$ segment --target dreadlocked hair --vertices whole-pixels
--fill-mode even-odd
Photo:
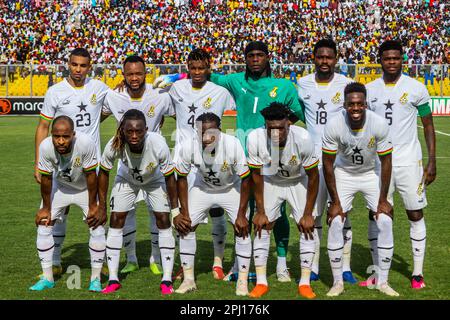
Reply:
[[[125,146],[125,139],[123,131],[123,128],[127,120],[141,120],[145,122],[143,123],[146,123],[146,119],[144,114],[140,111],[136,109],[131,109],[127,111],[126,111],[122,118],[121,118],[120,122],[113,139],[112,146],[113,149],[121,154],[122,154],[123,151]]]

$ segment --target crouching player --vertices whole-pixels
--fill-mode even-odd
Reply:
[[[174,218],[173,222],[180,235],[180,255],[184,276],[184,280],[176,292],[182,294],[196,289],[194,274],[194,265],[196,249],[196,228],[207,216],[210,209],[216,206],[223,208],[227,213],[233,226],[239,214],[248,220],[247,206],[249,191],[250,175],[244,151],[237,138],[220,132],[220,119],[215,113],[204,113],[198,117],[196,121],[199,139],[195,139],[192,143],[186,143],[180,146],[179,159],[176,164],[176,169],[178,177],[177,184],[181,210],[181,214]],[[235,250],[239,267],[239,273],[236,288],[236,295],[243,296],[248,295],[248,275],[251,256],[251,241],[248,235],[244,236],[235,233]],[[187,178],[192,166],[196,167],[194,183],[188,194],[188,185]],[[245,188],[248,192],[242,192]]]
[[[106,200],[109,178],[109,172],[113,167],[116,159],[120,159],[124,163],[120,167],[112,188],[109,205],[111,211],[110,226],[107,237],[106,252],[109,271],[109,283],[102,293],[111,293],[117,291],[121,286],[118,276],[118,271],[120,256],[123,240],[123,229],[126,217],[129,211],[133,209],[136,198],[141,189],[147,197],[146,202],[151,205],[156,218],[156,222],[159,232],[159,244],[162,260],[163,274],[160,288],[162,294],[173,294],[173,288],[171,280],[175,246],[175,240],[173,236],[169,215],[170,211],[168,197],[173,212],[179,210],[173,166],[171,162],[170,152],[165,140],[161,135],[147,131],[145,115],[140,110],[132,109],[125,113],[120,123],[115,136],[108,142],[103,153],[100,165],[99,182],[99,210],[106,211]]]
[[[97,210],[97,179],[96,170],[98,163],[96,146],[90,137],[80,132],[75,133],[74,124],[70,117],[60,116],[53,120],[51,136],[43,140],[39,147],[39,154],[38,171],[42,175],[41,182],[42,207],[36,215],[37,235],[37,248],[42,268],[43,274],[38,282],[29,289],[37,292],[55,286],[52,268],[53,253],[55,244],[52,233],[55,222],[61,220],[67,208],[73,204],[79,206],[83,212],[85,220],[89,226],[90,234],[89,247],[92,269],[89,291],[101,291],[100,274],[104,258],[106,244],[105,237],[105,230],[103,225],[106,221],[106,213]]]

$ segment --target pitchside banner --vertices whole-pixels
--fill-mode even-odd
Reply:
[[[42,97],[18,98],[12,97],[10,98],[0,98],[0,116],[9,115],[38,115],[42,109],[44,98]],[[434,116],[450,116],[450,97],[432,97],[430,104]],[[224,114],[227,116],[235,116],[237,112],[233,111],[228,111]]]

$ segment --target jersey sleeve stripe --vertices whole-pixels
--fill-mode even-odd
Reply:
[[[40,118],[41,118],[48,121],[52,121],[53,119],[53,117],[48,116],[44,114],[41,112],[40,114]]]
[[[391,148],[384,151],[377,151],[377,154],[380,156],[384,156],[392,153],[393,152],[393,148],[391,146]]]
[[[337,150],[331,150],[324,148],[322,148],[323,153],[324,153],[328,154],[333,155],[337,154]]]
[[[98,163],[95,164],[87,168],[82,169],[86,172],[94,170],[98,167]]]
[[[309,170],[314,168],[318,166],[319,162],[319,160],[318,160],[312,164],[308,166],[304,166],[305,171],[306,170]]]
[[[100,164],[100,168],[105,171],[108,172],[113,168],[108,168],[101,163]]]
[[[263,165],[260,165],[248,163],[248,166],[253,169],[259,169],[263,167]]]
[[[184,177],[188,175],[188,173],[184,173],[180,171],[175,167],[176,168],[174,168],[177,174],[177,175],[182,176]]]
[[[172,169],[165,173],[162,174],[166,177],[167,177],[174,173],[175,172],[175,168],[173,167]]]
[[[42,175],[52,175],[52,172],[46,171],[42,169],[38,169],[38,172]]]
[[[246,171],[246,172],[240,175],[240,178],[243,179],[249,176],[251,171],[249,170]]]

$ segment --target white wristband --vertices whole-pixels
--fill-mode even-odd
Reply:
[[[180,209],[181,208],[177,207],[173,209],[171,209],[170,213],[171,211],[171,223],[173,227],[173,221],[175,218],[176,217],[180,214]]]

